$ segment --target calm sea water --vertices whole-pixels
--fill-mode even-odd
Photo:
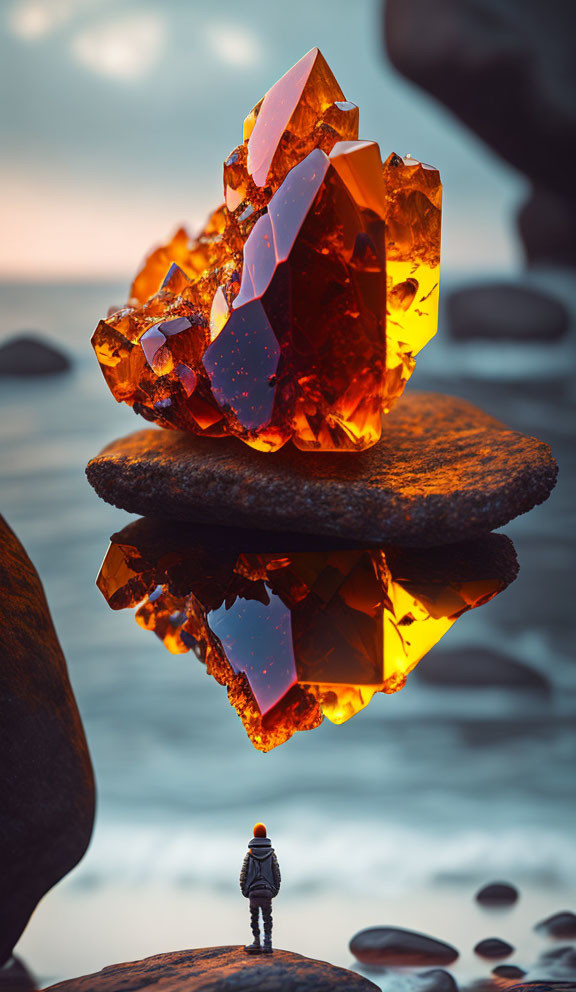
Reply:
[[[549,696],[491,688],[465,691],[425,687],[413,675],[402,693],[377,697],[363,713],[339,728],[327,723],[264,756],[253,749],[223,691],[190,655],[172,656],[126,612],[112,613],[93,584],[110,536],[131,518],[98,500],[84,478],[84,465],[108,440],[142,426],[131,411],[116,404],[106,388],[88,343],[91,331],[109,303],[122,303],[123,289],[118,286],[66,287],[4,286],[0,311],[0,338],[23,328],[41,329],[74,354],[73,373],[44,381],[0,381],[0,509],[26,546],[44,582],[88,736],[98,781],[99,811],[93,846],[73,878],[79,887],[113,879],[189,886],[201,881],[226,891],[236,884],[238,854],[255,819],[265,819],[278,844],[293,893],[333,888],[337,863],[339,892],[404,891],[449,880],[469,885],[493,875],[576,890],[575,798],[576,702],[573,607],[574,536],[573,493],[576,476],[573,375],[567,349],[453,346],[440,334],[418,366],[412,388],[435,388],[471,398],[512,426],[549,440],[561,467],[559,485],[547,503],[503,529],[516,543],[521,571],[513,586],[489,605],[462,618],[436,650],[459,649],[481,647],[502,652],[542,672],[551,684]],[[191,855],[201,841],[202,857]]]

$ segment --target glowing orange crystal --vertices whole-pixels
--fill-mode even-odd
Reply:
[[[145,629],[154,631],[172,654],[194,649],[213,677],[228,688],[229,701],[236,709],[254,746],[265,752],[287,740],[296,731],[317,727],[324,717],[341,724],[366,706],[376,692],[392,693],[403,687],[408,673],[462,614],[494,597],[514,576],[503,574],[493,553],[484,554],[482,542],[422,552],[391,550],[253,550],[264,535],[225,533],[190,525],[141,520],[114,536],[98,578],[98,586],[113,610],[137,606],[136,621]],[[510,545],[500,534],[484,539],[488,547]]]
[[[383,166],[376,142],[358,140],[358,109],[346,99],[321,53],[314,48],[279,80],[245,119],[243,141],[224,162],[224,201],[196,239],[181,228],[169,243],[154,250],[133,282],[128,306],[99,323],[92,342],[113,396],[161,426],[214,436],[232,434],[261,451],[275,451],[291,438],[299,448],[314,450],[361,450],[375,444],[381,433],[382,415],[400,395],[414,366],[414,357],[436,330],[439,265],[441,185],[437,171],[408,157],[390,156]]]

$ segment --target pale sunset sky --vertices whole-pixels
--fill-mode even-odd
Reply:
[[[384,158],[391,150],[423,159],[441,168],[445,194],[443,242],[444,271],[508,272],[517,264],[518,252],[512,217],[525,192],[522,179],[493,156],[439,105],[401,78],[387,62],[381,45],[380,4],[374,0],[291,0],[286,4],[267,0],[211,0],[2,0],[0,7],[0,72],[4,78],[1,117],[0,215],[3,235],[0,250],[1,281],[92,281],[129,278],[144,254],[183,222],[194,230],[221,200],[221,162],[241,138],[243,117],[276,79],[315,44],[323,51],[347,97],[360,106],[360,136],[378,141]]]

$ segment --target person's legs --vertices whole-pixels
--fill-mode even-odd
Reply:
[[[261,950],[259,922],[259,906],[257,902],[250,899],[250,912],[251,928],[254,939],[253,944],[245,946],[245,950],[250,953],[259,953]]]
[[[272,953],[272,902],[270,898],[262,906],[263,925],[264,933],[264,940],[263,953]]]

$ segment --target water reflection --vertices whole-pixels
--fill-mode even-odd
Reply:
[[[341,724],[367,705],[376,692],[392,693],[402,688],[410,671],[463,613],[484,604],[504,589],[517,575],[515,548],[504,535],[490,534],[474,541],[430,549],[359,548],[320,538],[211,527],[141,518],[113,536],[96,583],[113,610],[135,607],[138,625],[155,633],[173,654],[193,650],[212,676],[228,689],[228,696],[255,747],[265,752],[290,738],[295,731],[316,728],[324,717]]]

